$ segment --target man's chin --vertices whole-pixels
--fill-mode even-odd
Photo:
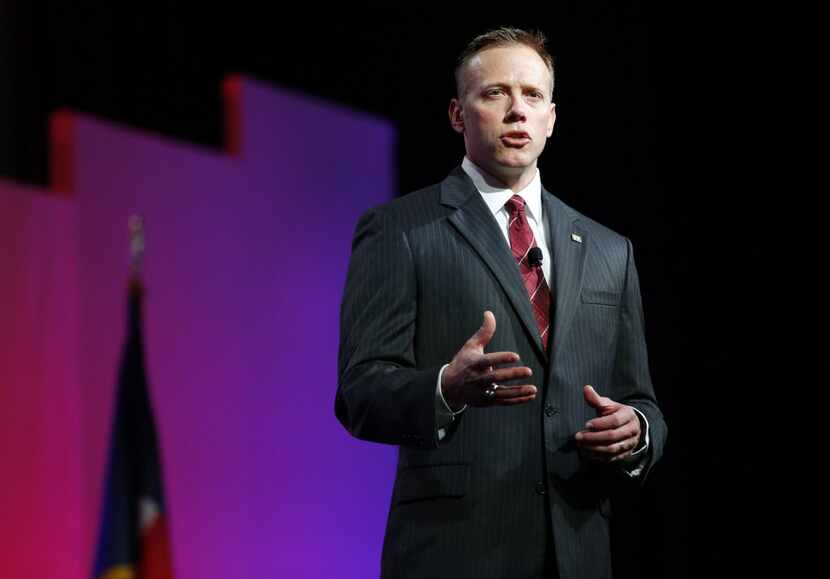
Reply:
[[[512,155],[504,155],[497,159],[497,163],[503,170],[515,173],[519,173],[534,165],[537,158],[529,154],[523,155],[510,154]]]
[[[484,173],[498,180],[497,184],[502,185],[511,181],[517,177],[521,176],[530,167],[534,167],[536,158],[531,155],[524,156],[510,155],[496,155],[489,159],[487,163],[473,161]]]

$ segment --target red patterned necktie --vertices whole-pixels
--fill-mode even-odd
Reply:
[[[537,324],[543,346],[547,353],[549,340],[549,322],[551,297],[549,288],[545,280],[541,266],[531,266],[528,261],[528,256],[530,249],[536,246],[534,236],[526,218],[524,198],[515,195],[504,204],[509,214],[509,223],[508,227],[511,250],[517,262],[528,294],[532,305],[534,317]]]

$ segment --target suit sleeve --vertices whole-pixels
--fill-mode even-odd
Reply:
[[[434,449],[438,444],[435,417],[435,387],[440,368],[417,369],[413,344],[416,328],[417,302],[417,281],[411,248],[405,231],[382,208],[368,211],[359,220],[354,237],[347,278],[341,307],[338,370],[339,381],[335,402],[335,414],[344,427],[355,437],[369,441]]]
[[[643,413],[649,423],[649,448],[639,476],[631,479],[643,484],[651,468],[661,456],[667,434],[667,427],[662,414],[658,406],[650,376],[644,327],[644,318],[638,274],[634,260],[632,243],[626,239],[627,249],[627,259],[625,283],[620,311],[620,334],[617,345],[612,384],[618,402],[629,405]]]

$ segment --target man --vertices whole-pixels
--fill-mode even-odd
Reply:
[[[554,126],[553,67],[541,34],[500,28],[474,39],[461,56],[456,70],[457,94],[449,106],[451,126],[464,137],[466,153],[463,163],[442,182],[365,213],[358,223],[341,311],[341,336],[336,416],[358,438],[401,446],[382,558],[383,578],[504,578],[547,577],[598,579],[611,576],[608,496],[613,484],[642,482],[661,454],[667,431],[650,382],[637,274],[629,241],[572,209],[542,188],[536,162]]]

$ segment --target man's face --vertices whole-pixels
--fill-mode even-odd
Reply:
[[[511,45],[487,49],[475,55],[461,72],[463,93],[459,99],[453,99],[450,105],[450,118],[454,129],[463,134],[468,157],[485,171],[509,184],[535,175],[536,161],[542,152],[547,139],[552,133],[555,120],[554,105],[551,101],[552,80],[549,70],[539,55],[532,49],[523,45]]]

